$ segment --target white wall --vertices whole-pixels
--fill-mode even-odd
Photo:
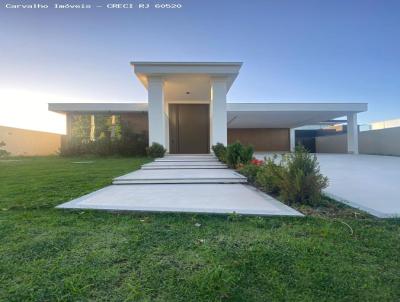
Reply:
[[[359,153],[365,154],[394,155],[400,156],[400,127],[396,127],[394,128],[389,128],[378,130],[373,130],[361,132],[359,134]],[[316,151],[319,153],[347,153],[347,134],[342,134],[340,135],[324,136],[316,138]]]

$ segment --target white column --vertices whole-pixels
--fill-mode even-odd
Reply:
[[[357,117],[357,113],[352,113],[347,115],[347,150],[349,154],[358,154],[358,128]]]
[[[290,152],[294,152],[295,150],[295,130],[294,128],[290,128],[289,134],[290,144]]]
[[[149,131],[149,146],[154,142],[158,143],[166,147],[165,134],[165,121],[164,106],[165,108],[163,85],[163,79],[160,77],[153,76],[148,78],[148,109]]]
[[[215,144],[220,143],[227,145],[227,115],[226,104],[227,84],[225,78],[213,78],[211,81],[211,91],[210,114],[210,147]]]

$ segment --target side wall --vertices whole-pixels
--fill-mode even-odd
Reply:
[[[228,129],[228,144],[234,143],[237,140],[244,144],[249,144],[253,145],[256,151],[289,151],[290,149],[289,129],[281,128],[248,128],[242,129],[236,128],[238,129]]]
[[[389,128],[377,130],[364,131],[359,133],[359,153],[366,154],[389,155],[395,155],[400,156],[400,126],[395,128]],[[320,153],[347,153],[347,145],[346,134],[342,134],[340,135],[317,137],[316,140],[316,151]]]
[[[0,142],[2,141],[7,145],[1,148],[11,153],[11,155],[18,156],[37,156],[52,155],[57,153],[61,145],[61,136],[63,135],[58,134],[22,129],[0,126]]]

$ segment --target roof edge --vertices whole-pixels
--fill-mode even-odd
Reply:
[[[137,65],[159,65],[166,66],[170,65],[187,66],[201,66],[205,65],[205,66],[209,65],[214,66],[242,66],[244,62],[230,62],[226,61],[222,62],[212,61],[206,61],[202,62],[196,61],[131,61],[130,64],[134,66]]]

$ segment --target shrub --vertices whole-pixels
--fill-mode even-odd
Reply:
[[[146,149],[147,153],[147,155],[153,158],[163,157],[165,155],[166,151],[166,150],[161,144],[153,142],[151,146]]]
[[[125,131],[119,140],[114,141],[113,148],[112,147],[113,152],[119,154],[123,156],[135,156],[139,155],[143,156],[146,155],[146,149],[148,145],[148,140],[147,135],[143,134],[134,133]]]
[[[62,144],[60,151],[61,156],[95,155],[102,156],[116,155],[129,156],[143,156],[146,154],[147,136],[143,134],[129,133],[125,133],[125,135],[117,139],[111,139],[110,137],[104,136],[94,141],[83,140],[80,138],[73,138]]]
[[[256,177],[261,168],[261,166],[250,163],[251,164],[244,165],[241,167],[240,167],[238,171],[243,175],[247,177],[248,181],[251,183],[255,183]]]
[[[252,160],[254,151],[253,147],[249,145],[250,146],[244,146],[238,141],[235,142],[235,143],[228,145],[226,153],[226,161],[229,166],[233,168],[238,168],[239,164],[243,164],[243,165],[247,164]]]
[[[297,146],[295,152],[284,156],[282,161],[284,166],[282,176],[280,183],[280,194],[283,199],[290,204],[293,203],[302,203],[312,205],[314,205],[320,201],[322,196],[322,190],[328,186],[328,179],[321,174],[318,162],[316,156],[309,153],[307,151],[303,146]]]
[[[221,143],[217,143],[216,145],[212,146],[212,149],[215,155],[220,161],[225,162],[226,158],[226,150],[227,148]]]
[[[276,155],[272,158],[268,158],[265,162],[260,168],[256,176],[256,184],[263,190],[268,193],[279,194],[283,175],[284,168],[281,163],[276,163]]]

